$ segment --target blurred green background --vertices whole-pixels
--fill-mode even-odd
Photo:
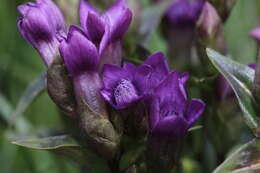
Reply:
[[[49,152],[43,151],[38,151],[15,146],[7,139],[9,126],[6,116],[8,113],[11,117],[11,113],[16,106],[26,87],[32,81],[36,79],[45,68],[36,51],[28,44],[22,38],[19,34],[16,26],[16,22],[18,15],[16,8],[19,4],[26,2],[25,0],[1,0],[0,5],[0,111],[0,173],[37,173],[46,172],[50,173],[67,172],[79,172],[79,168],[73,163],[68,161]],[[255,61],[256,50],[256,46],[254,41],[248,37],[248,32],[260,23],[260,0],[238,0],[238,1],[232,13],[225,26],[225,36],[228,42],[228,46],[231,56],[238,61],[245,64],[250,63]],[[62,129],[62,123],[57,109],[48,96],[44,91],[26,110],[23,114],[24,118],[31,127],[30,132],[35,132],[47,129],[52,129],[57,130]],[[184,160],[185,170],[191,173],[201,160],[197,160],[192,154],[187,154]],[[155,39],[151,46],[153,50],[157,50],[161,47]],[[200,136],[195,134],[194,137],[199,140]],[[19,130],[17,133],[26,133]],[[212,167],[216,166],[214,160]],[[207,154],[211,155],[211,149]],[[211,143],[208,148],[212,147]]]

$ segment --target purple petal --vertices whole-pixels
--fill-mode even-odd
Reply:
[[[125,0],[117,0],[117,1],[114,5],[113,3],[112,7],[103,15],[108,18],[110,24],[111,40],[112,41],[114,41],[118,39],[121,39],[126,32],[127,31],[132,19],[132,14],[129,8],[126,7]]]
[[[186,135],[188,127],[188,125],[186,121],[184,119],[177,116],[168,116],[170,117],[166,117],[159,121],[157,125],[156,125],[152,131],[152,135],[159,136],[168,136],[174,138],[180,138]]]
[[[178,71],[172,71],[163,82],[156,88],[155,93],[159,96],[161,104],[172,103],[174,103],[173,107],[177,107],[175,108],[181,110],[185,109],[186,103],[187,102],[186,97],[180,87],[180,75]]]
[[[150,84],[151,80],[150,82],[150,77],[152,70],[152,68],[150,66],[146,65],[142,65],[136,68],[133,78],[134,76],[133,82],[137,88],[138,92],[139,90],[140,95],[142,95],[146,93]]]
[[[105,32],[105,26],[104,22],[100,16],[99,16],[95,13],[89,10],[86,25],[86,29],[88,34],[88,38],[98,46]]]
[[[60,51],[61,55],[64,60],[66,66],[71,75],[76,76],[84,72],[89,71],[97,71],[98,68],[99,58],[98,54],[97,49],[93,43],[88,40],[86,36],[82,30],[74,26],[71,26],[69,31],[67,40],[65,40],[61,43],[60,47]]]
[[[260,27],[259,27],[255,29],[250,32],[249,35],[255,39],[255,40],[260,41]]]
[[[85,29],[87,29],[87,20],[89,12],[96,13],[98,15],[97,11],[93,6],[88,3],[88,0],[81,0],[80,3],[79,9],[80,21],[81,26]]]
[[[202,100],[198,99],[192,99],[190,103],[185,114],[186,121],[187,119],[189,126],[190,128],[195,122],[202,114],[203,113],[205,108],[205,104]]]
[[[160,119],[160,110],[159,99],[156,97],[152,95],[149,95],[147,99],[147,103],[149,106],[149,119],[150,129],[152,129],[156,126]]]
[[[162,52],[157,52],[148,57],[144,64],[150,65],[153,69],[153,71],[150,77],[150,88],[154,88],[155,87],[169,74],[169,70],[167,62]]]
[[[104,87],[107,89],[112,89],[116,87],[118,83],[121,79],[128,79],[130,80],[131,75],[124,70],[124,69],[114,65],[106,64],[104,66],[103,77]]]

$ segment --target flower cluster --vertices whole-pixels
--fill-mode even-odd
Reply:
[[[73,94],[77,103],[77,114],[80,124],[85,131],[86,137],[98,152],[109,158],[114,157],[117,151],[120,136],[110,119],[111,115],[107,103],[115,110],[119,110],[123,112],[127,109],[138,109],[134,112],[139,112],[137,116],[145,118],[149,120],[147,125],[149,133],[151,153],[156,153],[159,146],[153,144],[158,142],[158,137],[165,139],[160,142],[163,143],[170,141],[179,141],[186,135],[188,130],[200,116],[203,113],[205,105],[202,100],[196,99],[188,100],[185,87],[189,77],[188,73],[182,73],[176,70],[170,71],[165,56],[160,52],[154,53],[145,60],[143,64],[136,66],[127,62],[121,63],[122,59],[122,49],[121,42],[131,23],[132,14],[129,8],[127,8],[124,0],[118,0],[102,15],[90,4],[85,0],[80,1],[79,15],[81,27],[75,26],[70,26],[67,34],[67,32],[63,17],[57,6],[50,0],[36,0],[36,3],[29,3],[18,7],[19,11],[22,15],[18,22],[19,30],[23,37],[37,49],[49,69],[53,68],[52,64],[56,56],[60,55],[67,70],[73,87]],[[193,13],[191,10],[191,14],[187,16],[187,20],[192,20]],[[142,114],[141,112],[148,112],[148,114]],[[185,1],[179,3],[189,3]],[[143,106],[133,106],[139,104]]]

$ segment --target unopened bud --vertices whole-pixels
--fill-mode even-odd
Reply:
[[[221,19],[220,18],[217,12],[213,6],[209,3],[207,2],[205,3],[198,21],[197,24],[197,28],[200,35],[201,36],[210,38],[215,36],[219,30],[219,29],[222,25]]]
[[[208,0],[217,10],[217,11],[221,17],[222,21],[225,22],[230,15],[230,13],[234,6],[236,2],[236,0]]]

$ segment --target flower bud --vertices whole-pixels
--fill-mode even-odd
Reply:
[[[224,37],[223,29],[223,25],[221,19],[216,10],[209,2],[206,2],[203,7],[201,14],[196,24],[196,43],[198,55],[202,64],[207,64],[205,69],[204,67],[204,69],[206,73],[211,73],[211,66],[205,51],[207,47],[217,50],[225,55],[226,51],[226,43]]]
[[[99,92],[102,86],[102,83],[99,74],[98,69],[100,60],[96,46],[90,41],[85,33],[80,29],[71,25],[67,38],[62,41],[60,45],[60,52],[65,64],[68,71],[72,78],[73,83],[74,91],[76,97],[78,109],[77,110],[79,117],[80,125],[83,130],[83,139],[87,139],[88,144],[90,144],[93,148],[97,152],[103,156],[110,159],[114,157],[117,151],[119,141],[119,137],[112,124],[109,120],[106,105],[101,96]]]
[[[171,25],[175,26],[173,27],[180,26],[194,26],[199,16],[204,3],[204,0],[192,0],[194,1],[186,0],[178,0],[172,4],[169,8],[166,13],[166,16]]]
[[[236,0],[208,0],[217,10],[218,14],[220,15],[223,22],[225,22],[229,16],[231,11],[233,8],[236,2]]]
[[[22,16],[22,17],[18,19],[18,28],[21,34],[39,53],[43,59],[46,65],[50,65],[54,59],[58,54],[58,49],[59,43],[56,37],[57,32],[63,36],[66,31],[66,27],[63,16],[58,7],[50,0],[38,0],[34,3],[30,2],[24,5],[18,6],[18,10]]]
[[[197,27],[200,37],[212,38],[215,37],[215,36],[219,30],[219,29],[222,25],[221,19],[220,18],[215,9],[210,3],[206,2],[204,5],[199,18],[196,25],[197,25]]]

